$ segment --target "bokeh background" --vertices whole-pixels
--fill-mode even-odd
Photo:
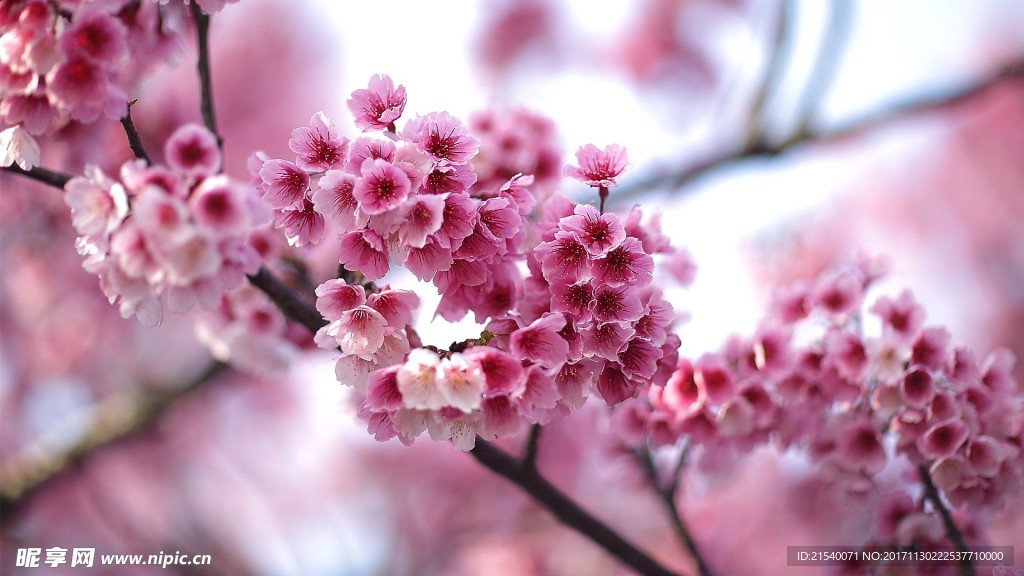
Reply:
[[[322,109],[354,136],[345,99],[377,72],[407,86],[412,114],[444,109],[464,119],[481,109],[527,109],[553,120],[563,161],[582,143],[625,145],[633,167],[609,200],[613,211],[639,202],[662,211],[664,228],[698,265],[693,286],[668,292],[676,309],[690,316],[680,330],[686,355],[718,348],[730,333],[752,331],[775,289],[862,254],[886,255],[893,271],[882,289],[912,288],[935,323],[983,355],[1000,344],[1024,360],[1024,4],[1017,0],[783,0],[483,0],[471,3],[242,0],[215,15],[211,31],[216,105],[230,173],[246,178],[245,158],[257,148],[283,157],[290,132]],[[124,574],[478,575],[618,574],[624,571],[588,541],[559,525],[518,490],[447,445],[378,443],[366,434],[334,377],[330,355],[310,350],[308,338],[295,330],[289,368],[263,378],[214,364],[189,318],[170,317],[155,330],[121,319],[80,263],[66,206],[56,192],[0,172],[0,465],[3,487],[0,572],[12,574],[18,547],[95,547],[98,554],[211,554],[212,567],[126,568]],[[853,543],[871,521],[796,462],[761,453],[724,469],[686,472],[679,503],[710,563],[723,573],[814,574],[785,567],[786,545]],[[538,465],[553,481],[662,562],[684,570],[689,566],[639,468],[610,426],[606,408],[590,406],[545,432]],[[183,43],[176,60],[133,88],[133,116],[152,152],[181,123],[199,120],[193,44]],[[130,154],[117,122],[102,120],[87,126],[71,125],[44,142],[44,165],[76,174],[89,161],[113,170]],[[304,260],[317,283],[332,272],[336,256],[329,245],[314,250],[282,252],[297,278]],[[1019,505],[995,520],[991,542],[1016,546],[1024,567],[1024,523]],[[428,302],[419,329],[443,342],[471,334],[478,326],[432,326]],[[585,199],[586,190],[565,182],[563,192]],[[34,569],[58,575],[83,569]]]

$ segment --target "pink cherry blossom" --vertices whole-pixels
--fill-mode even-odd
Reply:
[[[357,216],[358,202],[353,195],[356,177],[338,170],[329,170],[318,180],[318,187],[311,197],[315,210],[326,217],[330,218],[340,232],[348,232],[354,230],[357,226]]]
[[[613,214],[600,214],[597,209],[590,205],[577,205],[573,216],[567,217],[560,222],[560,229],[573,233],[587,249],[590,255],[595,258],[603,256],[611,249],[621,244],[626,239],[626,232],[617,216]]]
[[[419,307],[420,299],[413,291],[394,289],[386,287],[367,297],[367,305],[379,312],[385,319],[388,325],[395,328],[403,328],[412,323],[414,311]]]
[[[223,175],[205,179],[193,191],[188,203],[195,221],[219,236],[237,236],[248,232],[252,225],[252,221],[246,202],[248,190],[245,186]]]
[[[418,348],[410,352],[409,357],[399,370],[397,374],[398,389],[401,392],[405,407],[423,410],[436,410],[448,404],[442,386],[443,374],[441,370],[441,360],[436,353],[422,348]]]
[[[521,358],[532,360],[546,366],[554,367],[568,360],[569,350],[568,344],[557,332],[564,327],[566,320],[561,313],[550,313],[540,318],[529,325],[512,333],[510,342],[512,353]]]
[[[955,420],[947,420],[931,427],[923,436],[918,439],[917,446],[923,456],[932,459],[942,459],[951,457],[968,438],[969,430],[962,422]]]
[[[398,167],[382,159],[367,159],[361,169],[361,176],[356,182],[353,192],[353,196],[359,203],[359,207],[362,212],[371,215],[383,213],[396,207],[403,203],[410,193],[411,183],[406,173]]]
[[[387,327],[387,322],[381,314],[368,306],[362,305],[343,312],[328,330],[327,335],[334,336],[343,355],[354,355],[364,360],[370,361],[374,360],[374,356],[384,343],[385,332]]]
[[[607,252],[605,256],[594,261],[591,267],[594,279],[599,284],[605,284],[616,286],[627,284],[640,287],[648,285],[652,281],[654,265],[651,256],[644,251],[639,240],[628,236],[621,245]]]
[[[404,86],[400,85],[396,88],[390,76],[377,74],[371,77],[368,88],[355,90],[346,104],[355,118],[355,125],[364,131],[375,130],[384,130],[395,131],[394,123],[403,113],[407,98]]]
[[[326,114],[318,111],[311,119],[308,127],[300,127],[293,130],[291,138],[288,143],[289,149],[298,155],[297,164],[300,168],[313,172],[320,172],[336,168],[341,168],[346,162],[348,140],[338,134],[337,129]]]
[[[565,166],[564,175],[575,179],[592,187],[608,188],[617,186],[617,177],[621,175],[627,167],[628,162],[626,149],[614,143],[601,150],[591,143],[577,149],[576,156],[578,166]]]
[[[540,260],[545,279],[551,282],[575,283],[585,279],[589,276],[591,269],[591,259],[588,250],[574,234],[562,231],[556,233],[553,240],[539,244],[534,251]]]
[[[59,37],[59,44],[63,52],[69,56],[79,56],[107,68],[116,67],[127,54],[128,48],[126,41],[127,31],[124,25],[116,18],[109,14],[99,10],[79,10],[71,24]]]
[[[429,196],[417,195],[406,203],[402,210],[404,218],[398,229],[398,235],[404,245],[415,248],[421,248],[427,243],[427,237],[439,230],[442,225],[445,202],[444,196]]]
[[[461,354],[454,354],[442,361],[440,368],[442,376],[442,392],[448,405],[467,413],[480,407],[482,396],[486,388],[486,378],[479,364]]]
[[[448,164],[462,164],[467,162],[477,154],[479,147],[479,139],[469,134],[466,128],[459,119],[445,112],[438,112],[429,114],[415,119],[409,123],[404,132],[416,145],[417,150],[423,152],[432,158],[436,162]]]
[[[265,186],[263,197],[275,209],[283,209],[299,205],[304,201],[309,185],[310,179],[308,174],[293,163],[279,159],[268,159],[258,172]]]
[[[347,232],[341,238],[339,261],[348,270],[361,272],[368,280],[375,280],[381,278],[387,273],[389,267],[388,260],[383,241],[379,234],[371,230]]]
[[[187,124],[178,128],[165,143],[164,152],[167,163],[172,168],[193,177],[200,177],[215,174],[220,167],[221,157],[216,137],[205,127],[195,124]]]
[[[338,320],[344,312],[365,304],[366,300],[365,289],[360,285],[348,285],[343,279],[329,279],[316,288],[315,293],[317,297],[316,308],[322,314],[324,318],[330,321]]]
[[[593,318],[599,322],[612,322],[631,323],[638,320],[645,314],[639,298],[633,289],[627,286],[616,287],[605,285],[599,285],[594,294],[593,301]]]
[[[308,198],[298,206],[292,206],[278,211],[275,220],[275,227],[284,229],[289,245],[300,247],[312,244],[317,244],[324,235],[325,231],[325,223],[323,215],[316,210],[314,205]]]

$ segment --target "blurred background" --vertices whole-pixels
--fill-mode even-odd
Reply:
[[[928,324],[944,325],[981,357],[1000,344],[1024,359],[1024,6],[1019,0],[831,0],[601,0],[486,0],[460,4],[403,0],[388,2],[242,0],[214,16],[211,30],[215,100],[230,174],[246,179],[245,158],[257,149],[285,157],[290,131],[323,109],[351,139],[356,133],[344,101],[373,74],[386,73],[409,90],[406,117],[443,109],[463,119],[489,114],[547,117],[555,126],[543,144],[565,162],[584,143],[625,145],[632,167],[610,198],[610,209],[625,213],[634,202],[662,212],[663,229],[697,264],[693,286],[668,292],[675,309],[689,316],[680,330],[684,355],[717,349],[729,334],[752,332],[774,290],[862,254],[886,256],[893,271],[883,288],[894,294],[909,286],[929,313]],[[211,554],[211,567],[124,568],[126,574],[480,575],[619,574],[624,570],[584,538],[562,527],[518,490],[454,449],[422,439],[411,448],[372,440],[334,377],[330,355],[313,350],[303,331],[282,327],[287,346],[273,351],[274,364],[260,377],[215,363],[196,336],[194,319],[171,316],[155,330],[121,318],[81,266],[67,209],[56,192],[0,172],[0,465],[3,494],[0,572],[13,574],[17,548],[92,547],[100,554]],[[869,520],[802,470],[760,453],[722,472],[687,472],[679,502],[707,559],[721,573],[814,574],[785,567],[786,545],[855,543]],[[609,429],[607,410],[591,405],[545,431],[538,461],[543,473],[635,543],[672,568],[690,569],[635,461]],[[177,60],[130,88],[134,118],[153,156],[174,127],[199,119],[192,36],[174,48]],[[112,173],[130,154],[118,123],[103,119],[91,125],[72,124],[43,141],[43,165],[74,174],[91,161]],[[334,272],[336,246],[297,251],[278,239],[279,273],[290,279],[312,278],[314,286]],[[989,541],[1024,549],[1024,521],[1019,507],[995,519]],[[564,182],[561,191],[586,200],[584,187]],[[418,322],[424,334],[432,312],[428,301]],[[509,146],[523,145],[515,128],[508,128]],[[78,573],[67,565],[45,573]]]

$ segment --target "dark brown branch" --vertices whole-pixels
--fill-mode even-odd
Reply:
[[[589,538],[613,556],[640,574],[647,576],[668,576],[675,574],[662,566],[649,556],[635,547],[579,506],[532,468],[527,467],[495,446],[477,437],[475,448],[471,451],[471,455],[487,468],[513,482],[554,515],[558,520]]]
[[[924,487],[924,496],[932,505],[938,513],[944,526],[946,533],[958,551],[968,552],[968,548],[961,532],[956,525],[950,512],[942,500],[937,488],[934,484],[927,469],[923,466],[918,466],[918,473]],[[965,559],[958,566],[961,576],[975,576],[975,571],[969,559]],[[965,558],[970,555],[965,554]]]
[[[200,81],[201,97],[201,112],[205,126],[217,137],[218,145],[223,146],[223,140],[217,130],[214,111],[208,37],[210,18],[199,6],[194,0],[191,4],[191,13],[196,25],[198,49],[197,68]]]
[[[536,469],[536,462],[539,450],[539,442],[543,427],[539,424],[532,424],[525,446],[524,453],[521,460],[522,466],[531,469]]]
[[[650,449],[645,447],[637,451],[637,457],[657,496],[663,507],[673,529],[683,545],[696,563],[700,576],[712,576],[712,572],[700,553],[695,540],[683,521],[675,502],[675,495],[678,485],[679,469],[675,469],[675,475],[666,489],[660,482]],[[680,456],[679,467],[684,462],[685,452]]]
[[[146,152],[132,119],[131,114],[131,108],[137,100],[133,100],[128,103],[128,109],[125,116],[119,120],[125,132],[130,147],[136,158],[144,160],[148,164],[152,164],[151,160]]]
[[[319,329],[327,323],[319,312],[311,305],[302,299],[279,279],[266,267],[261,267],[257,273],[248,276],[250,283],[265,293],[287,317],[305,326],[310,332],[315,334]]]
[[[980,96],[1005,82],[1019,82],[1024,79],[1024,57],[1009,64],[976,82],[932,96],[911,98],[857,118],[828,130],[795,133],[784,141],[773,145],[757,143],[715,153],[678,169],[663,170],[656,174],[620,187],[614,195],[616,201],[623,202],[632,197],[651,190],[675,191],[703,177],[752,159],[770,158],[804,145],[836,142],[868,132],[882,126],[920,114],[953,108]]]
[[[82,461],[91,453],[141,430],[157,421],[180,399],[205,386],[227,370],[227,364],[211,361],[209,365],[186,384],[178,388],[141,391],[137,390],[114,395],[103,400],[93,411],[91,418],[92,425],[75,444],[58,453],[40,456],[29,451],[5,461],[0,482],[0,508],[5,516],[16,513],[18,507],[46,485]]]
[[[16,165],[0,168],[0,170],[6,171],[58,188],[63,189],[67,182],[72,178],[71,176],[39,167],[34,167],[27,171],[22,169]]]

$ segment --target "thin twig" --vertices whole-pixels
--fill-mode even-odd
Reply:
[[[489,469],[516,484],[556,517],[560,521],[589,538],[623,563],[644,576],[669,576],[674,574],[628,542],[606,525],[592,516],[564,494],[532,468],[525,467],[522,463],[483,439],[477,438],[475,448],[469,453],[479,462]]]
[[[964,558],[958,566],[961,576],[975,576],[975,571],[969,559],[968,548],[961,532],[956,525],[949,510],[944,503],[926,468],[922,465],[918,467],[918,472],[925,491],[925,498],[929,501],[939,514],[946,532],[958,551],[964,552]]]
[[[675,502],[675,492],[678,486],[678,480],[674,478],[666,489],[659,480],[652,454],[649,448],[645,447],[637,450],[637,457],[642,467],[661,503],[678,538],[696,563],[698,571],[701,576],[711,576],[712,572],[700,553],[695,540],[683,521]]]
[[[49,185],[53,187],[63,189],[72,176],[39,167],[34,167],[28,170],[24,170],[15,164],[8,167],[0,167],[0,170],[7,171]]]
[[[228,366],[222,362],[211,361],[203,370],[184,385],[173,389],[137,390],[111,396],[100,402],[92,411],[90,428],[70,447],[57,453],[40,455],[31,450],[6,460],[0,480],[0,506],[5,516],[12,513],[33,494],[58,477],[66,470],[81,462],[89,454],[128,436],[154,423],[182,398],[205,386],[227,370]]]
[[[824,98],[831,86],[839,69],[837,65],[847,44],[852,28],[853,3],[849,0],[834,0],[826,4],[830,10],[829,21],[809,79],[805,86],[798,105],[798,116],[795,133],[800,134],[808,133]]]
[[[624,184],[617,189],[616,200],[622,202],[650,190],[676,191],[703,177],[749,160],[771,158],[803,145],[830,143],[853,137],[914,115],[952,108],[980,96],[1005,82],[1012,82],[1024,79],[1024,57],[1011,62],[976,82],[935,95],[910,98],[859,117],[828,130],[795,133],[785,141],[772,145],[761,143],[713,153],[704,158],[679,168],[663,170],[649,177]]]
[[[208,35],[210,20],[210,16],[199,7],[198,2],[192,1],[191,6],[191,13],[196,25],[198,46],[197,69],[200,81],[201,97],[201,112],[205,126],[216,136],[219,146],[223,147],[223,140],[217,130],[214,111],[209,52]]]
[[[542,430],[541,424],[532,424],[525,446],[524,453],[521,461],[523,466],[530,469],[536,469],[536,462],[539,450],[539,442]]]
[[[128,109],[125,116],[119,120],[124,129],[130,147],[136,158],[144,160],[148,165],[153,163],[146,152],[132,119],[131,114],[131,107],[138,101],[134,99],[128,103]]]

